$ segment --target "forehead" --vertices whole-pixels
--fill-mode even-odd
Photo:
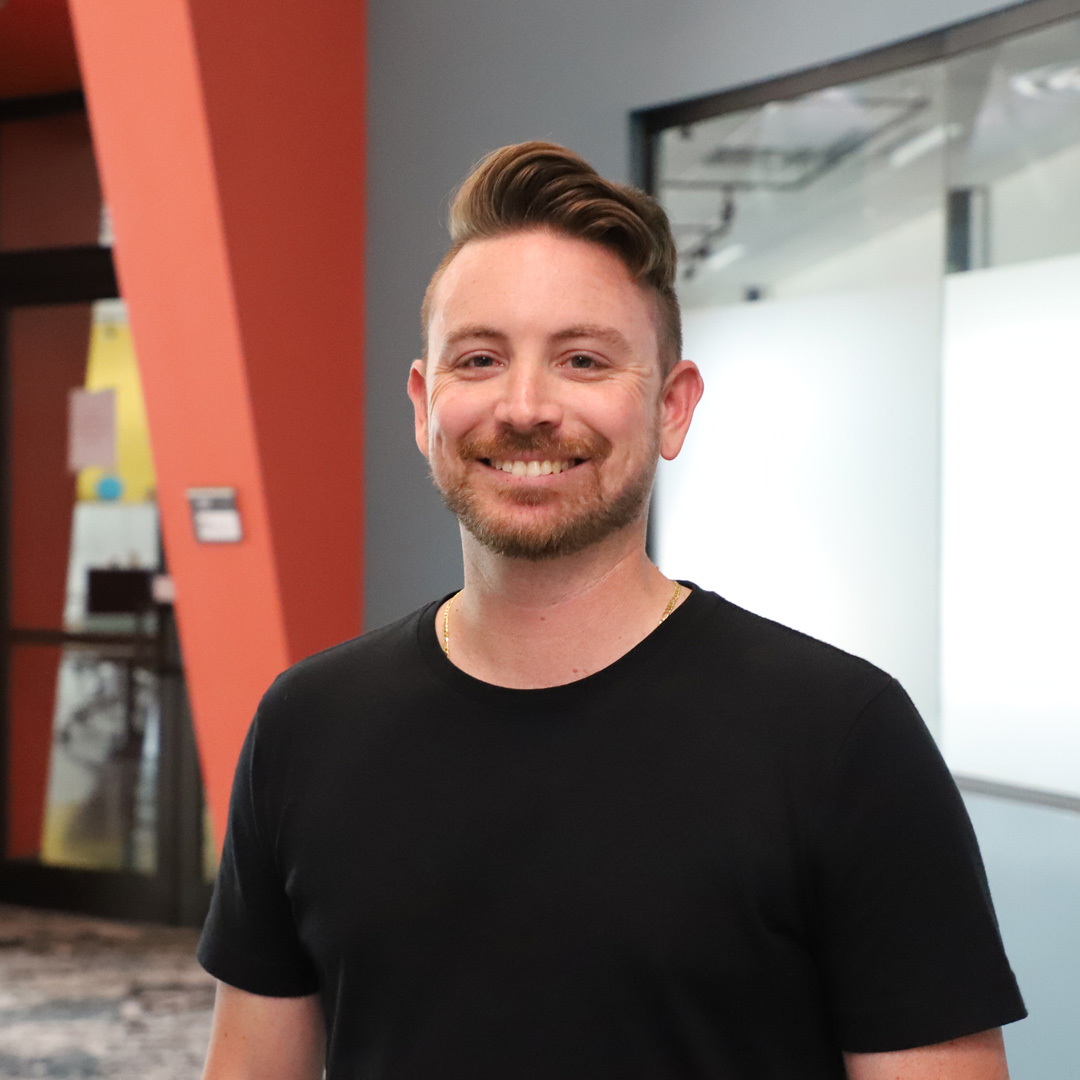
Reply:
[[[656,347],[657,308],[651,292],[634,280],[620,258],[602,245],[545,230],[530,230],[467,242],[446,266],[432,290],[428,342],[432,347],[462,324],[491,325],[506,333],[557,333],[563,328],[578,324],[609,325],[636,344],[652,349]]]

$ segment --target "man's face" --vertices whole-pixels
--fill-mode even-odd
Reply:
[[[654,299],[630,277],[621,260],[601,246],[542,230],[468,242],[447,267],[436,287],[428,334],[427,360],[414,363],[408,388],[415,407],[417,440],[448,506],[479,541],[500,554],[535,559],[574,553],[643,518],[661,445],[661,380]]]

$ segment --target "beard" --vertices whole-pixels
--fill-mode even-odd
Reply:
[[[472,470],[466,469],[457,479],[443,484],[433,471],[431,476],[447,507],[475,539],[495,554],[537,562],[574,554],[603,540],[639,519],[647,507],[654,480],[659,447],[659,431],[653,433],[644,463],[616,492],[605,495],[601,489],[598,471],[594,471],[592,489],[569,494],[542,487],[520,487],[482,496],[474,487]],[[574,469],[595,468],[611,455],[611,442],[599,434],[587,440],[559,441],[544,433],[506,433],[495,439],[463,441],[457,454],[466,465],[481,459],[511,460],[516,452],[541,453],[547,460],[585,460]],[[561,503],[558,513],[549,514],[545,520],[528,520],[514,514],[515,508],[539,507]]]

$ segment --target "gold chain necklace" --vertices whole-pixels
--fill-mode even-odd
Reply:
[[[444,610],[443,627],[443,639],[442,643],[444,654],[449,657],[449,641],[450,637],[449,626],[450,611],[455,600],[462,594],[463,590],[461,590],[449,599]],[[682,587],[680,583],[676,581],[674,591],[657,625],[661,625],[670,615],[675,607]]]

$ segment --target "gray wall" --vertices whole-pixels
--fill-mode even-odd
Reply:
[[[530,138],[550,138],[572,147],[613,180],[629,179],[629,111],[755,81],[871,49],[1008,5],[979,0],[674,0],[371,0],[369,7],[369,99],[367,387],[366,478],[367,490],[366,627],[378,626],[461,584],[460,554],[455,523],[441,507],[412,438],[411,412],[404,391],[408,363],[419,352],[418,312],[423,289],[446,244],[445,217],[448,194],[476,159],[493,147]]]
[[[1074,1080],[1080,1073],[1080,1028],[1075,1021],[1080,1011],[1080,921],[1076,917],[1080,904],[1080,815],[1074,810],[1052,808],[979,795],[965,794],[965,800],[979,841],[1006,951],[1030,1013],[1025,1021],[1007,1026],[1004,1032],[1011,1076],[1016,1080]]]

